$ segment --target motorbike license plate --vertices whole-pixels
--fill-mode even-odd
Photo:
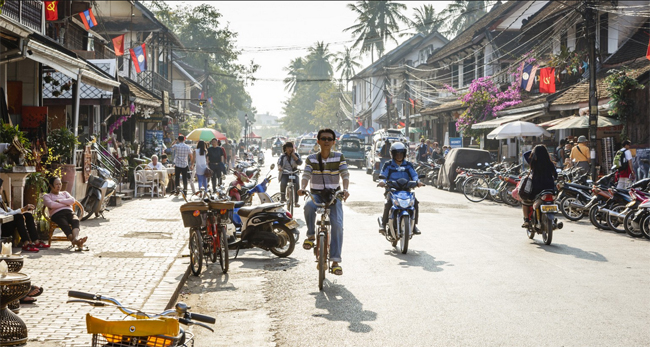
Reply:
[[[299,226],[298,222],[294,221],[296,220],[291,220],[291,221],[285,224],[285,226],[291,229],[297,228]]]
[[[558,206],[556,205],[542,205],[541,208],[542,213],[557,213],[558,211]]]
[[[630,208],[634,207],[634,206],[636,202],[634,201],[629,202],[626,206],[626,208]]]
[[[292,179],[296,179],[296,176],[295,175],[291,175],[290,174],[289,179],[294,180]]]

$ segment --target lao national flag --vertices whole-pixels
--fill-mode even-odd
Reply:
[[[550,67],[540,69],[540,82],[539,89],[540,93],[556,93],[555,78],[555,69]]]
[[[98,24],[92,12],[92,8],[87,10],[80,13],[79,14],[86,29],[86,30],[90,30],[90,29]]]
[[[116,56],[123,56],[124,54],[124,39],[125,35],[123,34],[112,39],[114,50]]]
[[[148,70],[147,69],[145,44],[140,45],[142,46],[137,46],[131,49],[130,50],[131,57],[137,73]]]
[[[525,89],[526,91],[530,91],[532,87],[535,77],[535,75],[537,71],[537,66],[521,63],[524,65],[522,70],[521,81],[520,85],[521,89]]]
[[[44,4],[45,4],[45,8],[46,20],[49,21],[53,21],[58,20],[58,1],[45,1]]]

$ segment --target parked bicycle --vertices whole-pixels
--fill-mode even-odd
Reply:
[[[180,327],[179,323],[187,326],[196,325],[214,332],[212,328],[205,324],[215,324],[215,318],[205,315],[190,312],[191,307],[181,302],[177,303],[173,309],[167,310],[159,314],[148,314],[139,310],[135,310],[124,306],[117,300],[106,296],[76,291],[69,291],[68,296],[76,299],[67,301],[67,303],[82,303],[97,307],[111,306],[116,308],[132,320],[103,320],[87,314],[86,321],[87,333],[92,335],[92,347],[138,347],[161,346],[169,347],[180,346],[189,347],[194,345],[194,335]]]

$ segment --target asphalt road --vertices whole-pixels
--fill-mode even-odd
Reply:
[[[318,290],[316,265],[312,252],[304,251],[299,245],[289,258],[280,259],[267,252],[253,250],[240,253],[225,276],[215,263],[199,277],[191,276],[180,298],[194,306],[194,311],[217,316],[214,334],[194,327],[197,346],[510,346],[649,346],[650,333],[650,241],[595,229],[588,221],[566,222],[564,229],[556,231],[552,245],[546,247],[539,238],[530,241],[521,227],[521,210],[490,202],[471,203],[461,194],[424,187],[415,192],[421,203],[420,226],[423,235],[412,238],[408,255],[398,254],[378,231],[376,220],[382,209],[382,191],[363,170],[352,169],[351,197],[344,206],[345,220],[343,255],[344,276],[328,275],[323,292]],[[306,229],[301,211],[295,214],[301,221],[301,243]],[[272,194],[280,189],[275,182],[268,188]]]

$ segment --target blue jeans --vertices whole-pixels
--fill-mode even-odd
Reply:
[[[342,202],[338,201],[333,205],[329,207],[330,212],[329,216],[331,226],[330,231],[330,260],[334,262],[341,262],[341,253],[343,237],[343,217]],[[304,208],[304,214],[308,230],[307,231],[307,238],[315,236],[316,212],[317,208],[313,201],[309,199]],[[319,195],[313,195],[313,197],[317,203],[322,203]]]
[[[207,190],[207,177],[204,175],[197,175],[198,179],[198,187],[199,191],[202,187],[206,190]]]

